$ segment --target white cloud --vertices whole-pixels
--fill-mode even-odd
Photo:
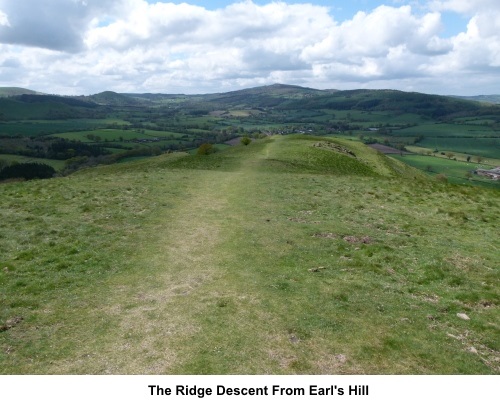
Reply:
[[[467,15],[473,15],[479,12],[489,12],[500,11],[500,3],[496,0],[433,0],[429,2],[429,8],[439,11],[453,11],[459,13]]]
[[[0,0],[0,10],[3,10],[3,14],[8,16],[8,24],[0,24],[0,42],[4,43],[38,47],[69,52],[82,51],[83,37],[88,28],[90,23],[95,16],[105,15],[109,12],[119,14],[122,7],[133,0],[24,0],[20,1],[6,0]]]
[[[413,16],[411,7],[407,6],[396,8],[380,6],[371,13],[360,12],[355,15],[353,19],[331,28],[328,35],[319,42],[306,47],[303,52],[303,57],[310,60],[327,59],[363,58],[368,57],[386,57],[396,47],[404,46],[413,53],[420,54],[431,54],[447,52],[451,46],[447,41],[439,38],[438,34],[441,28],[439,14],[434,13],[419,17]]]
[[[458,12],[471,18],[465,30],[451,39],[453,49],[445,55],[436,59],[433,64],[428,63],[424,70],[435,75],[447,75],[457,72],[464,80],[481,84],[485,78],[500,74],[500,2],[493,0],[448,0],[446,1],[433,1],[430,6],[437,10]],[[500,90],[493,80],[488,92]]]
[[[481,74],[488,78],[500,65],[500,7],[497,0],[461,0],[431,1],[426,14],[409,6],[393,7],[381,6],[369,12],[359,12],[352,19],[339,23],[329,8],[307,4],[289,4],[277,1],[261,6],[246,0],[215,11],[187,4],[159,3],[150,4],[143,0],[0,0],[0,85],[5,85],[7,74],[16,68],[23,85],[47,92],[88,93],[109,89],[117,91],[198,92],[230,90],[244,86],[267,84],[279,81],[316,87],[374,86],[383,84],[388,87],[405,89],[420,84],[436,83],[434,92],[451,93],[443,86],[475,78],[470,74]],[[463,13],[471,19],[462,33],[451,38],[441,38],[443,23],[440,12],[451,11]],[[448,80],[440,80],[444,74]]]
[[[9,18],[8,20],[8,15],[1,10],[0,11],[0,25],[9,27],[10,25]]]

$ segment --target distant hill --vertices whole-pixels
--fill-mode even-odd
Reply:
[[[110,91],[106,91],[97,94],[86,97],[83,98],[86,100],[97,104],[104,105],[121,106],[140,105],[145,104],[136,98],[123,94],[118,93]]]
[[[277,83],[272,85],[262,86],[245,89],[223,93],[215,94],[213,95],[216,96],[230,97],[237,96],[260,95],[267,95],[276,97],[295,98],[299,98],[307,96],[313,96],[331,93],[333,91],[327,90],[321,90],[299,86],[282,84]]]
[[[65,107],[92,109],[99,107],[130,107],[137,108],[151,106],[167,106],[207,115],[211,111],[234,109],[316,110],[354,110],[370,112],[384,111],[396,114],[417,114],[423,117],[441,121],[458,117],[475,116],[500,115],[498,104],[500,100],[500,95],[467,97],[442,96],[392,90],[322,90],[286,84],[274,84],[223,93],[187,95],[181,94],[154,94],[150,93],[138,94],[107,91],[88,96],[65,97],[41,94],[31,90],[16,88],[0,88],[0,98],[6,100],[15,100],[22,103],[37,104],[41,113],[41,104],[46,103],[51,104],[43,114],[36,114],[36,119],[41,115],[46,117],[59,115],[66,116],[75,116],[74,112],[65,111]],[[9,107],[3,104],[4,112],[3,118],[12,119],[23,117],[33,116],[25,113],[15,114],[16,106],[24,110],[22,105],[10,103]],[[59,112],[55,104],[66,106]]]
[[[292,100],[302,100],[308,98],[314,98],[320,96],[332,94],[332,91],[326,90],[320,90],[291,85],[277,84],[267,86],[263,86],[235,91],[208,95],[204,97],[207,101],[236,105],[243,105],[257,107],[276,107],[282,105],[284,102]]]
[[[9,97],[23,95],[27,94],[30,95],[39,95],[44,94],[35,91],[23,88],[15,87],[0,87],[0,97]]]
[[[10,120],[51,119],[59,119],[82,118],[93,117],[96,115],[93,110],[97,107],[97,104],[70,97],[48,95],[30,94],[22,94],[20,95],[0,98],[0,118],[3,120]]]
[[[156,101],[161,101],[167,99],[184,99],[192,96],[187,95],[183,94],[173,94],[153,93],[118,93],[120,94],[127,97],[141,100]]]
[[[500,104],[500,95],[479,95],[477,96],[452,96],[454,97],[467,100],[493,104]]]
[[[412,113],[435,119],[440,119],[453,116],[498,114],[498,107],[489,107],[474,101],[459,99],[451,97],[412,92],[407,92],[392,90],[350,90],[344,91],[332,92],[300,100],[288,100],[281,106],[292,109],[323,109],[346,110],[377,111],[389,111],[397,113]]]
[[[70,106],[77,107],[92,108],[96,107],[96,103],[81,100],[77,98],[71,97],[51,95],[27,94],[23,94],[18,96],[12,97],[16,100],[26,103],[58,103]]]
[[[185,103],[192,107],[196,103],[202,104],[206,108],[243,107],[269,107],[278,106],[289,100],[300,100],[321,95],[327,95],[337,92],[337,90],[320,90],[292,85],[278,84],[263,86],[221,93],[185,95],[187,94],[171,94],[149,93],[140,94],[132,93],[123,93],[122,95],[136,100],[141,102],[166,103],[166,102],[180,104]]]
[[[478,100],[488,96],[480,96],[468,99],[449,96],[432,95],[421,93],[390,90],[350,90],[346,91],[332,90],[321,90],[291,85],[279,84],[268,85],[223,93],[195,95],[143,94],[132,94],[120,95],[128,98],[120,99],[115,92],[112,100],[115,105],[124,105],[132,99],[137,103],[163,103],[168,102],[191,109],[210,110],[242,108],[272,108],[286,110],[318,110],[322,109],[343,110],[379,111],[390,111],[397,114],[412,113],[434,119],[469,115],[473,116],[499,113],[498,108],[492,105],[488,106]],[[493,101],[496,96],[490,96]],[[94,101],[96,96],[91,96]]]

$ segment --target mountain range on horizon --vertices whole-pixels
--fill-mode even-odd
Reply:
[[[349,90],[327,89],[318,89],[293,85],[276,83],[271,85],[260,86],[218,93],[189,94],[179,93],[150,92],[142,93],[123,93],[107,90],[98,93],[87,95],[62,95],[45,93],[21,87],[0,87],[0,97],[13,97],[27,95],[31,95],[48,96],[48,95],[71,98],[87,99],[101,105],[100,100],[107,104],[114,99],[119,104],[125,101],[125,97],[154,99],[157,96],[182,96],[187,97],[225,95],[256,95],[268,93],[284,96],[292,94],[308,93],[311,95],[325,95],[337,93],[354,92],[362,91],[369,92],[389,91],[393,92],[426,94],[431,96],[448,97],[491,104],[500,104],[500,94],[483,94],[471,96],[449,95],[440,95],[416,92],[411,92],[389,89],[353,89]]]

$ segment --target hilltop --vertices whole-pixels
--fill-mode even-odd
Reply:
[[[475,101],[492,104],[500,104],[500,95],[480,95],[476,96],[454,96],[456,97],[467,100]]]
[[[45,95],[34,93],[25,93],[1,98],[0,99],[0,121],[33,120],[46,120],[69,119],[89,117],[94,116],[94,111],[88,110],[95,110],[96,104],[80,100],[76,98],[50,95]]]
[[[287,110],[299,109],[304,110],[330,109],[341,110],[386,111],[404,113],[413,113],[432,118],[441,118],[452,115],[486,115],[500,111],[498,108],[490,109],[477,102],[486,100],[486,96],[461,98],[392,90],[349,90],[345,91],[333,90],[322,90],[282,84],[274,84],[224,93],[197,95],[177,95],[159,94],[148,97],[144,95],[130,93],[125,95],[129,99],[143,100],[147,98],[150,102],[180,99],[189,104],[199,104],[206,108],[279,108]],[[495,96],[491,96],[490,100],[495,100]]]
[[[110,91],[106,91],[97,94],[86,97],[83,97],[83,99],[97,104],[104,105],[124,106],[133,105],[142,105],[135,97],[131,97],[127,95],[114,92]]]
[[[25,96],[27,101],[40,103],[58,101],[64,104],[70,104],[70,100],[79,100],[84,108],[94,104],[117,107],[132,106],[148,107],[174,103],[177,107],[200,108],[211,110],[223,108],[274,108],[286,110],[315,110],[322,109],[345,110],[380,111],[400,113],[413,113],[431,118],[441,118],[453,115],[471,115],[478,116],[498,113],[500,108],[493,105],[488,106],[477,101],[488,101],[492,104],[496,103],[496,96],[460,97],[452,96],[441,96],[419,93],[411,93],[393,90],[322,90],[282,84],[274,84],[224,93],[191,95],[179,94],[151,94],[119,93],[108,91],[88,96],[49,96],[30,90],[18,88],[0,88],[0,97],[17,97],[21,102]]]
[[[390,374],[497,374],[499,370],[498,322],[499,308],[498,258],[492,244],[497,235],[499,213],[496,191],[448,185],[428,179],[425,175],[358,142],[303,136],[274,136],[205,156],[172,153],[136,161],[82,170],[67,177],[1,185],[0,216],[0,297],[0,371],[7,374]]]
[[[276,107],[288,109],[319,109],[324,108],[345,110],[350,109],[356,109],[368,111],[406,111],[410,110],[419,114],[427,114],[434,117],[464,111],[488,111],[485,106],[478,102],[486,101],[492,104],[498,103],[498,96],[441,96],[429,94],[391,90],[320,90],[312,88],[277,83],[277,84],[256,87],[223,93],[186,95],[187,94],[137,93],[118,93],[111,91],[107,91],[87,96],[67,96],[63,98],[75,98],[98,104],[112,106],[140,105],[162,103],[175,100],[191,104],[198,103],[205,105],[210,104],[229,107],[245,106],[250,107]],[[0,97],[7,97],[25,95],[44,95],[29,89],[0,87]]]
[[[15,87],[0,87],[0,97],[9,97],[22,95],[27,94],[44,94],[35,91],[23,88]]]
[[[323,90],[319,90],[297,86],[278,84],[263,86],[224,93],[203,96],[208,100],[232,106],[240,105],[258,107],[264,107],[277,106],[289,100],[300,100],[307,98],[316,97],[322,95],[330,94],[334,91]]]

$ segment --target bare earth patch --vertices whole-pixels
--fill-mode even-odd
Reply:
[[[352,151],[345,147],[335,143],[326,141],[322,141],[324,142],[318,142],[313,145],[314,147],[331,150],[340,153],[353,157],[357,157],[356,156]]]
[[[14,327],[18,324],[22,322],[23,318],[18,316],[15,317],[10,319],[5,322],[5,324],[1,325],[0,326],[0,332],[3,332],[8,330]]]
[[[411,154],[408,152],[399,150],[395,148],[391,147],[381,144],[369,144],[370,147],[382,153],[387,154]]]
[[[316,238],[334,239],[337,239],[339,236],[337,234],[328,232],[323,232],[325,233],[316,233],[313,235],[312,236]]]
[[[369,244],[373,243],[373,241],[371,237],[367,236],[360,237],[352,236],[345,236],[344,235],[343,240],[349,243],[355,244],[359,243],[364,244]]]

